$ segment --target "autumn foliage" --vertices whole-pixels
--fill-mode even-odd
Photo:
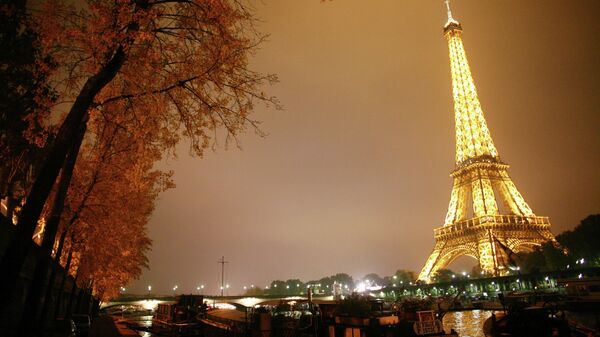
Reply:
[[[176,145],[184,138],[190,143],[190,153],[200,156],[223,133],[227,143],[248,128],[258,131],[258,123],[250,116],[258,102],[279,108],[277,100],[262,91],[263,87],[276,81],[275,76],[257,73],[249,68],[249,57],[265,37],[256,31],[254,15],[243,2],[232,0],[88,0],[83,3],[51,0],[29,5],[30,27],[37,33],[35,71],[44,81],[46,91],[37,91],[35,111],[23,117],[30,140],[45,145],[47,155],[17,226],[22,234],[31,236],[44,204],[51,203],[50,188],[54,185],[69,149],[80,149],[58,229],[56,248],[61,237],[65,240],[59,261],[66,261],[65,255],[77,256],[69,267],[80,282],[92,285],[95,294],[104,298],[114,296],[120,287],[140,275],[147,262],[146,254],[151,244],[146,227],[160,192],[172,187],[171,173],[158,171],[154,165],[166,156],[174,155]],[[75,130],[88,128],[82,143],[78,143]]]

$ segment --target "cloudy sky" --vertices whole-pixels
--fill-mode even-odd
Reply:
[[[251,132],[240,137],[242,149],[221,147],[200,159],[189,157],[184,143],[178,158],[162,165],[175,171],[177,188],[162,194],[149,226],[154,248],[149,254],[150,269],[128,288],[141,293],[150,284],[157,293],[168,293],[175,284],[183,292],[190,292],[203,283],[209,293],[216,293],[220,282],[220,256],[231,262],[226,267],[226,282],[231,285],[230,294],[241,293],[243,285],[266,285],[270,280],[296,278],[306,281],[344,271],[357,278],[372,272],[390,276],[397,268],[419,271],[434,245],[433,229],[442,225],[449,200],[452,181],[448,174],[454,167],[454,129],[448,51],[442,31],[446,13],[442,0],[338,0],[323,2],[316,0],[262,0],[255,3],[261,31],[271,35],[252,60],[256,70],[277,74],[281,82],[267,90],[283,102],[284,112],[258,107],[255,116],[268,136],[262,138]],[[572,228],[587,215],[600,212],[600,47],[599,0],[565,0],[455,0],[452,5],[455,17],[464,25],[463,39],[491,134],[503,160],[510,164],[509,174],[536,214],[550,217],[554,234]],[[450,267],[458,271],[469,267],[475,261],[463,257]]]

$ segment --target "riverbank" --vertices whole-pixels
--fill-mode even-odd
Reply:
[[[139,336],[137,332],[128,328],[125,323],[118,318],[109,316],[99,316],[94,319],[91,325],[89,337],[113,337],[128,336],[130,337],[135,336]]]

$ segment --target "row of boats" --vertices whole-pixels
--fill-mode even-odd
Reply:
[[[176,336],[238,337],[246,336],[251,337],[389,337],[412,336],[450,337],[458,336],[453,330],[445,332],[440,314],[434,310],[424,310],[408,313],[400,313],[393,304],[381,300],[356,297],[343,300],[302,298],[293,297],[281,299],[264,301],[251,307],[240,305],[218,303],[210,308],[201,295],[180,295],[176,302],[159,304],[153,319],[151,331],[157,334]]]
[[[232,337],[350,337],[459,336],[456,332],[443,326],[443,317],[448,311],[464,309],[460,296],[437,301],[413,300],[410,306],[354,295],[344,299],[323,298],[313,299],[310,295],[306,298],[292,297],[282,299],[257,301],[251,305],[244,305],[233,302],[227,303],[210,302],[200,295],[180,295],[172,302],[161,303],[155,311],[151,325],[143,329],[156,335],[179,336]],[[490,311],[490,315],[481,328],[481,336],[498,337],[535,337],[557,336],[568,337],[599,336],[600,321],[598,315],[600,308],[600,279],[583,282],[575,280],[569,284],[569,294],[543,293],[514,293],[500,294],[496,303],[497,311]]]

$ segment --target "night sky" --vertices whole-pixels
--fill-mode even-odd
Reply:
[[[231,285],[229,294],[241,294],[243,285],[265,286],[270,280],[296,278],[306,281],[344,271],[357,278],[373,272],[386,276],[401,268],[419,272],[434,245],[433,228],[442,226],[450,196],[452,180],[448,175],[454,166],[454,125],[448,52],[442,29],[446,16],[443,0],[336,0],[332,1],[264,0],[255,4],[261,31],[271,35],[252,60],[254,69],[279,75],[280,83],[266,90],[283,101],[284,112],[257,106],[255,118],[263,121],[262,130],[269,134],[264,139],[250,131],[240,137],[242,149],[221,144],[202,158],[189,158],[186,143],[181,145],[178,157],[160,166],[174,170],[177,188],[162,194],[148,227],[154,248],[149,254],[150,267],[138,281],[128,286],[128,292],[142,292],[151,284],[155,293],[169,293],[175,284],[180,292],[195,292],[196,285],[205,284],[207,293],[216,293],[221,281],[218,260],[223,254],[230,263],[226,267],[226,282]],[[454,17],[464,25],[463,39],[490,132],[502,159],[512,166],[508,172],[535,214],[550,217],[554,234],[572,228],[587,215],[600,212],[600,0],[528,0],[456,0],[452,2]],[[476,261],[463,257],[450,266],[457,271],[468,270]]]

